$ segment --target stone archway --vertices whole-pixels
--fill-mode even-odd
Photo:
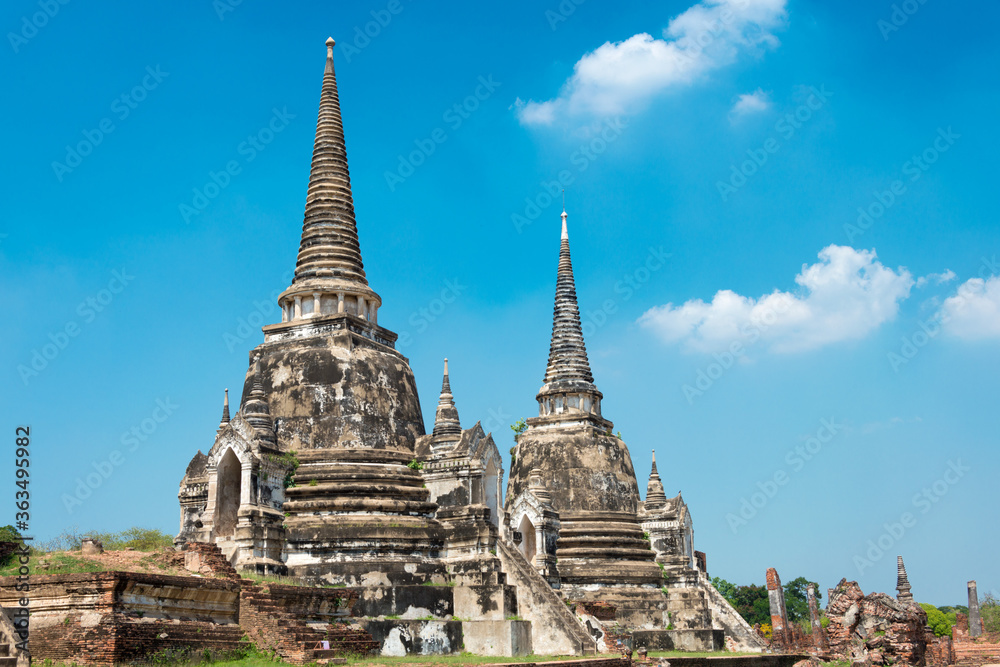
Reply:
[[[217,468],[215,533],[215,537],[232,537],[235,532],[241,495],[242,465],[234,452],[230,447],[223,456]]]
[[[529,563],[534,564],[534,558],[537,552],[535,527],[530,520],[527,515],[524,515],[519,525],[518,530],[521,534],[522,538],[519,549]]]

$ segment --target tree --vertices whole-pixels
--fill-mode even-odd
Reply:
[[[807,587],[811,584],[815,587],[817,603],[821,598],[818,584],[809,581],[805,578],[800,576],[784,585],[785,604],[789,622],[794,623],[810,619],[810,615],[807,594]]]
[[[719,592],[731,605],[735,606],[735,594],[737,586],[719,577],[714,577],[710,580],[712,584]]]
[[[985,631],[989,633],[1000,633],[1000,601],[994,593],[986,593],[980,602],[980,611],[984,626]]]
[[[767,589],[763,586],[752,584],[748,586],[736,586],[733,605],[737,612],[751,625],[770,623],[770,610]]]
[[[927,613],[928,619],[928,625],[932,630],[936,636],[952,636],[952,627],[954,623],[954,619],[932,605],[924,603],[920,603],[921,608]]]

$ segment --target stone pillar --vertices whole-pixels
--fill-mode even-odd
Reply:
[[[282,314],[282,322],[287,322],[289,318],[288,317],[288,303],[281,303],[280,306]]]
[[[978,600],[977,584],[975,580],[968,581],[968,601],[969,615],[968,620],[970,637],[977,637],[982,635],[983,629]]]
[[[299,319],[302,317],[301,296],[294,296],[294,319]]]
[[[361,296],[357,296],[357,314],[359,318],[365,319],[365,299]]]
[[[772,629],[772,642],[781,646],[787,646],[789,642],[789,630],[783,589],[779,576],[774,568],[769,568],[766,573],[766,577]]]
[[[321,293],[313,293],[314,306],[313,307],[313,316],[318,318],[321,314]]]
[[[337,313],[345,313],[345,297],[344,293],[337,293],[338,302],[337,307]]]
[[[815,588],[811,583],[807,587],[807,597],[810,615],[813,642],[818,650],[823,651],[827,651],[827,644],[825,634],[821,624],[815,592]]]

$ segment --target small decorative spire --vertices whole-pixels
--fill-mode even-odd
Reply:
[[[898,602],[911,603],[914,601],[911,592],[911,586],[909,582],[902,556],[900,554],[897,558],[897,598]]]
[[[648,481],[646,498],[644,506],[647,510],[659,509],[665,506],[667,501],[661,479],[658,474],[655,457],[655,449],[652,455],[652,462],[651,473]]]
[[[230,414],[229,405],[228,388],[226,388],[224,398],[224,405],[223,409],[222,416],[219,427],[220,430],[227,424],[230,422]]]
[[[433,431],[433,436],[460,436],[462,431],[456,406],[451,392],[448,365],[448,359],[445,357],[442,387],[436,414],[435,423]]]
[[[260,363],[258,359],[254,364],[254,373],[252,389],[242,408],[243,417],[258,433],[263,438],[271,442],[275,442],[274,426],[261,379]]]

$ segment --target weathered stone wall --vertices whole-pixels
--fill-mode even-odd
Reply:
[[[120,572],[33,576],[31,595],[31,646],[33,658],[85,664],[105,665],[138,659],[155,652],[190,648],[222,652],[238,649],[242,634],[237,623],[239,584],[231,581]],[[22,594],[15,590],[15,578],[0,578],[0,606],[11,606]]]

